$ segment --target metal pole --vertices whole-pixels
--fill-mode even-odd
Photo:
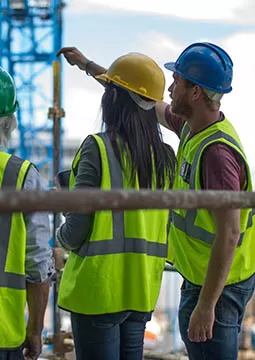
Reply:
[[[0,191],[0,214],[6,213],[25,212],[43,212],[47,211],[56,212],[74,212],[78,213],[91,212],[106,210],[118,211],[144,209],[207,209],[211,210],[222,209],[229,209],[252,208],[250,216],[255,216],[255,192],[217,191],[210,190],[202,191],[195,191],[191,190],[183,191],[163,191],[159,190],[155,191],[144,190],[138,191],[131,191],[117,190],[111,191],[95,190],[57,191],[53,190],[49,191],[15,191],[11,189],[9,190]]]
[[[61,104],[61,74],[60,61],[53,61],[52,65],[53,67],[53,108],[50,107],[48,117],[53,119],[53,185],[56,186],[56,177],[60,170],[60,159],[61,137],[61,118],[65,115],[63,110],[60,108]],[[55,354],[59,353],[59,340],[61,324],[60,311],[57,305],[58,291],[60,276],[59,271],[56,275],[56,282],[53,283],[53,311],[54,333],[53,350]],[[56,230],[60,224],[60,213],[54,211],[53,218],[53,248],[57,247],[56,238]],[[59,354],[60,358],[64,358],[64,354]]]

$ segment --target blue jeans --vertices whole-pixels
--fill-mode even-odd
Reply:
[[[143,351],[144,333],[146,324],[151,318],[152,313],[146,313],[126,311],[112,314],[98,315],[84,315],[75,313],[71,313],[71,320],[75,346],[76,358],[78,360],[142,360],[143,356]]]
[[[238,357],[238,336],[243,318],[246,305],[252,296],[255,285],[255,274],[247,280],[231,285],[226,286],[216,305],[215,314],[215,321],[213,329],[213,338],[204,342],[197,343],[189,341],[187,333],[190,317],[197,303],[201,287],[192,284],[185,280],[184,281],[181,290],[181,297],[179,311],[179,324],[181,335],[186,347],[190,360],[236,360]]]
[[[11,350],[0,350],[0,360],[24,360],[22,349],[20,348],[21,349]]]

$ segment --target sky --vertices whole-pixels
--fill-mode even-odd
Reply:
[[[202,0],[131,0],[127,1],[119,0],[66,0],[67,5],[64,11],[64,23],[63,46],[74,46],[81,50],[87,57],[107,68],[117,57],[132,51],[137,51],[152,57],[163,69],[166,77],[165,101],[169,102],[167,89],[172,80],[172,73],[162,67],[165,62],[174,61],[185,47],[196,41],[207,41],[215,43],[224,48],[230,55],[234,63],[233,91],[229,94],[225,95],[222,101],[222,110],[227,118],[233,123],[241,139],[255,178],[255,121],[253,112],[255,73],[255,0],[215,0],[210,2]],[[100,112],[100,104],[103,88],[90,77],[76,67],[72,67],[63,60],[63,104],[66,114],[64,121],[65,137],[81,141],[89,134],[98,131],[101,123]],[[178,139],[169,130],[163,130],[164,139],[177,149]]]

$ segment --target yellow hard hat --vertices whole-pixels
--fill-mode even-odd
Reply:
[[[148,56],[138,53],[130,53],[120,57],[113,62],[106,73],[96,76],[96,78],[107,82],[112,82],[122,87],[138,94],[152,100],[158,101],[162,101],[165,85],[165,77],[163,72],[157,64]]]

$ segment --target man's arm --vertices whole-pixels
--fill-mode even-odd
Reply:
[[[213,212],[216,228],[216,236],[214,244],[212,248],[211,255],[204,284],[202,287],[197,305],[191,317],[189,327],[189,339],[196,342],[205,341],[213,336],[212,332],[213,328],[215,307],[218,300],[223,290],[233,259],[234,255],[240,236],[240,209],[234,209],[232,210],[218,210]]]
[[[47,306],[50,282],[50,279],[55,270],[52,252],[49,245],[50,237],[50,227],[48,213],[37,213],[25,214],[26,231],[27,235],[26,240],[26,262],[25,264],[26,278],[27,300],[29,316],[27,326],[27,337],[25,345],[25,358],[37,359],[41,351],[41,333],[44,326],[44,321],[45,311]],[[41,190],[42,188],[39,172],[31,165],[24,184],[24,190]]]
[[[27,298],[29,317],[27,325],[27,334],[24,351],[24,355],[25,359],[34,360],[38,359],[41,352],[42,346],[41,339],[41,335],[44,325],[44,321],[45,313],[48,301],[50,281],[46,281],[42,283],[31,283],[27,285]]]
[[[230,210],[218,210],[213,212],[212,215],[215,223],[216,235],[213,247],[212,247],[210,259],[204,284],[201,291],[198,303],[191,317],[189,327],[189,337],[191,341],[206,341],[206,339],[212,337],[212,329],[214,321],[214,313],[216,304],[223,290],[233,259],[234,255],[240,236],[240,210]],[[204,190],[225,190],[240,191],[243,187],[245,172],[242,159],[235,151],[227,145],[218,143],[209,146],[202,155],[201,166],[203,175],[201,181],[201,185]]]
[[[182,129],[185,122],[183,119],[176,115],[172,113],[171,107],[172,106],[164,102],[157,102],[156,105],[156,113],[158,122],[163,126],[172,131],[180,138],[181,132]]]
[[[169,126],[167,122],[165,114],[168,104],[164,102],[157,102],[155,108],[158,122],[163,126],[169,129]]]

